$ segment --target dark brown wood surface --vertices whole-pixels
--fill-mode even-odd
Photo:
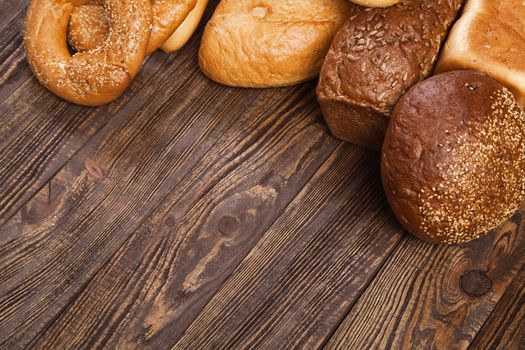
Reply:
[[[499,303],[475,339],[472,345],[471,349],[492,349],[497,348],[513,350],[519,350],[524,348],[525,344],[525,268],[522,268],[519,274],[504,294]]]
[[[199,71],[196,58],[202,26],[187,47],[172,56],[157,52],[149,58],[129,90],[114,103],[96,108],[78,107],[58,99],[35,82],[25,59],[22,44],[23,23],[28,0],[0,2],[0,156],[0,349],[44,348],[51,349],[132,348],[136,349],[375,348],[417,349],[482,348],[521,349],[525,341],[525,219],[521,211],[497,230],[476,242],[455,247],[433,246],[407,236],[392,215],[382,193],[378,154],[334,139],[327,130],[315,100],[315,81],[290,88],[260,90],[227,88],[211,82]],[[213,1],[205,16],[209,18],[218,1]]]

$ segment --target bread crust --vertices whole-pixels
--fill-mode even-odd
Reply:
[[[347,16],[351,4],[346,0],[262,0],[258,1],[248,0],[222,0],[205,28],[199,52],[199,64],[203,72],[214,81],[227,85],[241,87],[271,87],[292,85],[315,78],[318,74],[325,54],[335,33]]]
[[[514,93],[523,109],[525,105],[525,3],[521,0],[469,0],[460,18],[453,27],[440,55],[436,69],[436,73],[460,69],[468,69],[483,72],[504,84]]]
[[[194,8],[189,12],[187,16],[184,20],[177,28],[169,38],[162,44],[161,48],[164,52],[169,53],[174,52],[180,49],[188,42],[200,23],[205,10],[209,0],[197,0]]]
[[[394,5],[394,4],[399,3],[400,0],[349,0],[352,2],[358,5],[364,6],[367,7],[382,8]]]
[[[349,17],[336,35],[322,67],[317,92],[317,96],[326,121],[332,132],[338,138],[372,149],[380,149],[389,115],[402,94],[416,82],[430,75],[440,47],[463,2],[462,0],[404,0],[394,6],[382,9],[373,9],[352,5]]]
[[[26,55],[31,68],[40,83],[60,97],[77,104],[92,106],[100,105],[112,101],[122,94],[138,71],[144,59],[149,37],[151,22],[151,3],[147,0],[127,0],[124,5],[120,0],[105,0],[104,5],[111,18],[110,30],[112,34],[103,44],[95,50],[71,55],[67,45],[67,29],[70,17],[78,1],[32,0],[26,21],[24,42]]]
[[[74,12],[69,29],[69,36],[72,40],[70,42],[75,49],[79,51],[93,50],[103,43],[103,41],[107,35],[106,24],[108,19],[100,17],[106,15],[99,0],[87,0],[83,6],[79,6]],[[186,18],[196,5],[197,0],[150,0],[152,3],[152,23],[150,39],[148,43],[147,52],[148,55],[155,51],[170,37]]]
[[[495,80],[472,71],[455,71],[434,76],[416,84],[401,98],[394,111],[387,130],[382,152],[381,174],[385,192],[394,213],[407,230],[421,239],[433,243],[457,244],[473,240],[493,229],[511,216],[525,199],[525,113],[521,111],[512,93]]]
[[[104,42],[110,29],[109,19],[105,12],[104,6],[98,2],[94,2],[75,7],[75,8],[71,15],[68,30],[68,42],[72,48],[78,52],[84,52],[95,49]]]

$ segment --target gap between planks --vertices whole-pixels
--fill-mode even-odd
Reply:
[[[342,314],[337,323],[331,331],[327,336],[325,340],[320,344],[319,349],[325,349],[327,345],[337,331],[342,325],[346,318],[353,308],[359,301],[365,292],[378,275],[381,272],[391,256],[396,251],[403,240],[402,236],[394,245],[392,249],[389,253],[385,255],[385,258],[382,262],[377,270],[373,274],[358,295],[352,302],[349,306],[344,314]]]

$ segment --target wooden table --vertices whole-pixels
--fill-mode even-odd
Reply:
[[[470,244],[451,247],[429,245],[405,234],[391,213],[382,193],[377,153],[341,142],[330,136],[320,114],[314,95],[315,82],[289,88],[258,90],[228,88],[211,82],[199,71],[196,61],[200,33],[178,54],[157,53],[148,59],[133,85],[117,102],[98,108],[84,108],[61,101],[36,83],[25,60],[22,45],[23,19],[28,0],[0,2],[0,180],[0,349],[36,348],[207,349],[347,348],[352,349],[451,348],[522,349],[525,343],[525,241],[523,211],[486,237]]]

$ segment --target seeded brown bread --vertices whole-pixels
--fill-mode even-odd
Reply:
[[[525,199],[525,113],[521,111],[512,93],[492,78],[470,71],[454,71],[437,75],[417,84],[404,95],[396,106],[386,133],[382,154],[382,179],[386,194],[393,211],[406,229],[421,239],[434,243],[456,244],[466,242],[476,238],[499,225],[513,214]]]
[[[336,35],[322,67],[317,93],[324,117],[333,134],[339,138],[371,149],[380,149],[390,113],[402,94],[416,82],[426,77],[431,73],[440,47],[463,2],[462,0],[403,0],[399,4],[383,9],[364,8],[353,4],[348,19]]]
[[[203,72],[211,79],[222,84],[240,87],[271,87],[292,85],[317,77],[324,57],[337,30],[344,22],[352,5],[348,0],[222,0],[216,9],[203,34],[199,54],[199,64]]]

